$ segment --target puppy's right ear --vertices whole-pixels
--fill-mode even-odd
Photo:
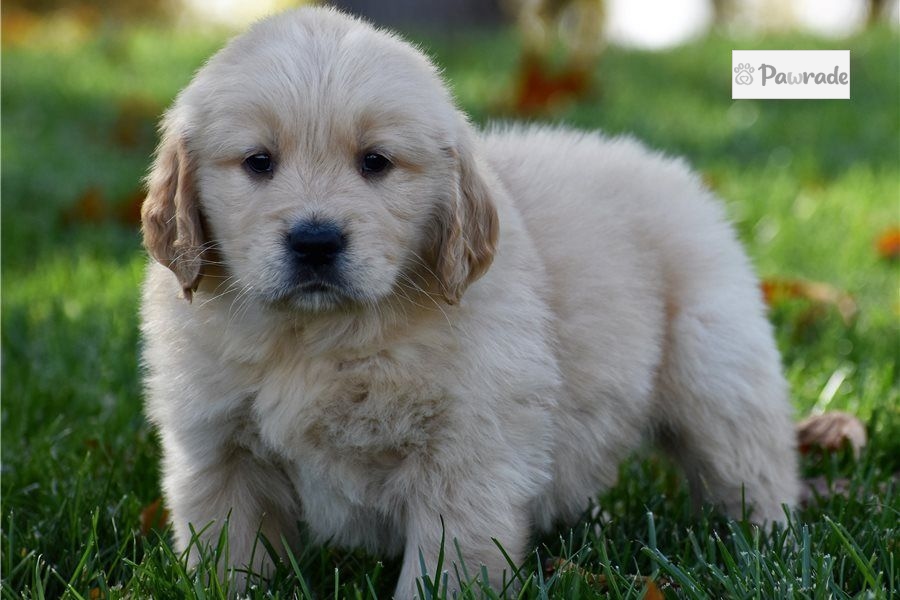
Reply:
[[[205,239],[198,204],[195,181],[196,166],[186,147],[183,136],[173,127],[165,127],[162,140],[157,152],[152,170],[147,179],[148,193],[142,205],[141,215],[144,244],[150,254],[154,259],[174,272],[182,288],[185,298],[190,302],[201,277],[202,260],[201,256]]]

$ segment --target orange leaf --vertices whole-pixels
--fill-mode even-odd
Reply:
[[[129,149],[139,146],[142,142],[151,144],[155,133],[154,125],[162,109],[159,104],[149,99],[137,96],[129,96],[120,102],[116,121],[114,126],[112,138],[118,146]]]
[[[573,100],[586,94],[590,88],[591,78],[590,72],[587,68],[573,64],[565,67],[555,73],[548,72],[543,63],[536,55],[529,53],[524,56],[519,76],[518,95],[516,101],[516,110],[521,113],[531,113],[543,111],[561,103]]]
[[[760,286],[765,300],[769,306],[774,306],[787,299],[802,299],[817,304],[832,305],[837,309],[845,323],[849,324],[859,311],[854,299],[848,294],[826,283],[793,279],[767,278],[761,282]]]
[[[141,189],[137,189],[124,199],[118,206],[118,212],[117,217],[120,223],[131,226],[138,226],[141,222],[141,207],[146,196],[145,192]]]
[[[571,571],[577,573],[587,583],[602,593],[608,589],[608,581],[605,575],[592,572],[559,558],[545,560],[543,567],[547,578],[557,571],[564,572]],[[648,600],[663,600],[664,596],[656,582],[649,577],[637,575],[633,577],[635,585],[643,585],[645,589],[644,598]],[[673,582],[660,578],[661,586],[666,589],[674,586]]]
[[[74,204],[67,210],[63,214],[64,221],[68,224],[75,222],[81,222],[96,223],[104,220],[107,216],[107,208],[103,196],[102,190],[97,186],[90,186],[82,192]]]
[[[892,227],[882,233],[878,238],[876,242],[876,246],[878,254],[881,258],[888,260],[895,260],[900,259],[900,227]]]
[[[137,189],[121,200],[114,203],[107,203],[104,198],[103,191],[97,186],[90,186],[77,198],[76,202],[63,213],[63,219],[66,224],[79,224],[84,223],[95,224],[105,221],[114,220],[120,223],[131,227],[140,224],[140,213],[145,194],[142,189]]]
[[[158,498],[142,509],[140,516],[140,527],[141,535],[148,536],[153,529],[160,530],[164,529],[168,521],[169,511],[163,507],[161,498]]]
[[[647,578],[645,591],[644,600],[664,600],[665,597],[658,587],[655,582]]]

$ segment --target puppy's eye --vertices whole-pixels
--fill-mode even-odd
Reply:
[[[372,152],[368,152],[363,157],[361,170],[364,175],[381,173],[388,169],[393,164],[384,155]]]
[[[244,163],[252,172],[262,174],[271,173],[273,169],[273,163],[270,155],[266,153],[260,153],[247,157],[244,161]]]

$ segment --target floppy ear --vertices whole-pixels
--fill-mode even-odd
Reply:
[[[436,271],[444,298],[450,304],[457,304],[466,288],[485,273],[493,260],[499,231],[498,215],[492,197],[490,186],[485,174],[470,150],[452,148],[448,150],[457,163],[457,183],[448,212],[441,223],[440,244],[437,254]]]
[[[148,193],[142,205],[141,214],[144,245],[154,259],[174,272],[184,292],[185,297],[189,302],[200,281],[202,262],[201,255],[205,239],[195,186],[195,164],[187,150],[182,137],[169,131],[165,131],[154,162],[153,168],[148,178]]]

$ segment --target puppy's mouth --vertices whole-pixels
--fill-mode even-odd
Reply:
[[[312,294],[317,293],[333,293],[340,292],[341,288],[330,283],[318,281],[314,281],[299,285],[296,293]]]
[[[317,278],[286,284],[274,292],[269,299],[269,303],[272,307],[281,309],[311,311],[316,312],[335,308],[352,301],[355,296],[344,284]]]

